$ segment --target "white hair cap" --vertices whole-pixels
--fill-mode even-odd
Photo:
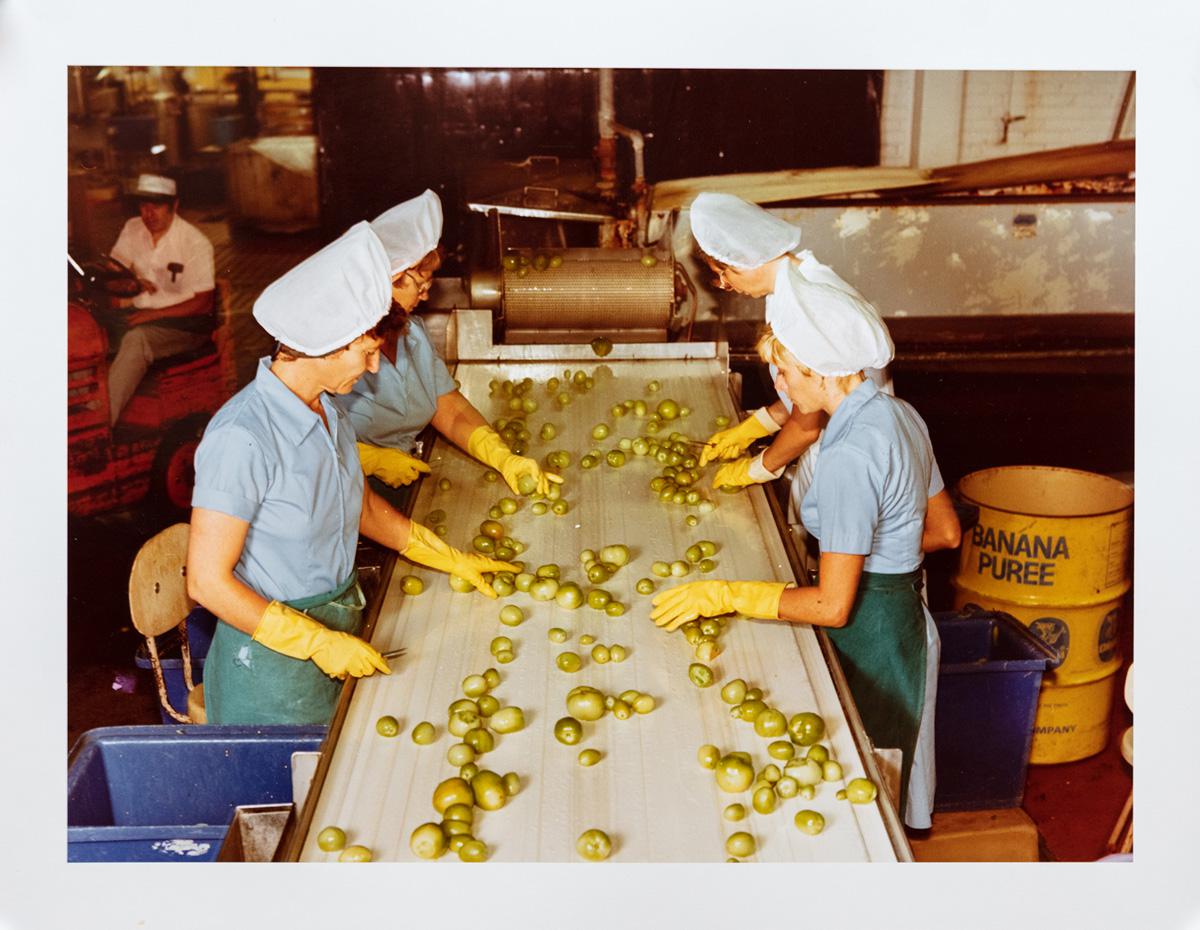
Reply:
[[[138,176],[134,193],[137,197],[174,198],[177,194],[177,185],[175,180],[164,176],[144,173]]]
[[[886,325],[875,308],[848,285],[843,288],[831,283],[811,280],[789,261],[781,270],[773,293],[767,300],[766,320],[777,338],[801,363],[820,375],[831,376],[849,375],[867,368],[884,369],[894,356],[894,346]]]
[[[270,284],[253,304],[253,316],[264,329],[278,341],[307,355],[320,356],[350,343],[369,330],[388,312],[391,302],[391,286],[386,251],[366,221],[354,225],[341,236]]]
[[[428,188],[420,195],[390,208],[370,222],[370,226],[386,249],[392,276],[415,265],[427,254],[436,248],[441,237],[443,222],[441,201],[436,193]]]
[[[705,253],[723,263],[742,270],[756,268],[796,248],[801,238],[801,229],[734,195],[724,193],[702,192],[694,199],[690,207],[690,224],[695,239]]]

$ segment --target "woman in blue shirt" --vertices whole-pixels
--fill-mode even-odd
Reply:
[[[365,486],[351,422],[329,399],[350,389],[364,371],[377,369],[381,336],[378,327],[390,304],[387,258],[375,234],[363,222],[271,284],[254,304],[254,317],[279,343],[273,356],[261,359],[254,379],[216,412],[197,449],[187,569],[189,595],[220,619],[204,666],[207,721],[218,724],[324,724],[331,718],[344,677],[390,672],[380,653],[359,637],[364,601],[354,573],[359,532],[395,549],[410,560],[469,579],[484,594],[495,597],[482,572],[515,569],[514,565],[454,550],[427,528],[411,522]]]
[[[438,246],[442,228],[442,212],[439,197],[428,189],[422,194],[390,209],[369,223],[387,253],[392,281],[393,314],[400,314],[405,323],[384,342],[379,370],[365,373],[352,390],[334,401],[348,414],[357,432],[364,472],[395,488],[410,483],[430,468],[413,453],[417,434],[429,425],[481,462],[499,471],[514,493],[529,493],[520,489],[520,478],[531,478],[533,490],[546,494],[549,482],[561,482],[560,476],[544,473],[535,460],[514,454],[478,411],[457,388],[442,359],[436,353],[421,321],[411,315],[429,293],[434,273],[440,265]]]
[[[939,473],[924,422],[910,405],[880,391],[862,370],[885,367],[892,355],[891,343],[879,318],[854,302],[827,303],[814,313],[804,301],[787,313],[767,316],[770,328],[759,344],[760,357],[779,368],[775,387],[785,391],[798,411],[828,415],[821,452],[800,512],[805,527],[820,543],[819,580],[815,586],[791,587],[779,582],[707,581],[678,586],[657,595],[651,618],[669,631],[696,617],[738,612],[748,617],[802,622],[829,628],[866,731],[876,746],[902,749],[900,809],[910,827],[929,827],[932,804],[932,691],[936,686],[936,663],[927,649],[928,613],[919,594],[922,553],[959,544],[960,528]],[[915,758],[927,756],[918,784],[910,784]]]

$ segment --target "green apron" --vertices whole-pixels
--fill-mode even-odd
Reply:
[[[878,748],[900,748],[903,753],[899,811],[904,809],[924,701],[926,670],[926,619],[920,595],[921,571],[893,574],[863,572],[850,618],[845,627],[828,629],[868,736]]]
[[[208,722],[214,724],[329,724],[344,681],[326,675],[312,660],[298,660],[272,650],[225,622],[219,622],[204,667],[205,704]],[[360,631],[365,600],[357,581],[357,573],[353,571],[347,581],[334,591],[285,603],[334,630],[356,634]]]

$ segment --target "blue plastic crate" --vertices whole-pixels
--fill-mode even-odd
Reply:
[[[172,707],[181,714],[187,714],[187,690],[178,633],[172,631],[155,638],[168,699]],[[217,619],[203,607],[197,606],[188,614],[187,621],[189,649],[192,661],[193,685],[202,684],[204,663],[215,631]],[[140,669],[147,670],[153,683],[152,665],[146,643],[142,641],[135,654],[135,665]],[[173,725],[177,723],[159,703],[159,710],[163,723]],[[152,682],[151,689],[157,688]]]
[[[71,749],[68,764],[68,861],[211,861],[215,859],[236,807],[243,804],[291,803],[291,753],[318,749],[328,729],[321,726],[143,726],[98,728],[85,732]]]
[[[1054,652],[1011,615],[968,607],[960,613],[948,612],[933,615],[942,643],[935,722],[936,789],[934,811],[953,811],[1013,807],[1021,805],[1042,675],[1056,657]]]

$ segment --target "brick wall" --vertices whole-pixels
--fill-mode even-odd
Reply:
[[[967,71],[964,76],[958,161],[965,162],[1110,140],[1116,123],[1129,74],[1124,71]],[[881,165],[906,165],[912,163],[913,116],[918,110],[914,97],[920,85],[912,71],[887,71],[885,77],[881,129]],[[1134,137],[1134,108],[1132,99],[1121,137]],[[925,108],[923,120],[936,120],[939,116]],[[1005,117],[1025,117],[1010,121],[1005,139]]]

